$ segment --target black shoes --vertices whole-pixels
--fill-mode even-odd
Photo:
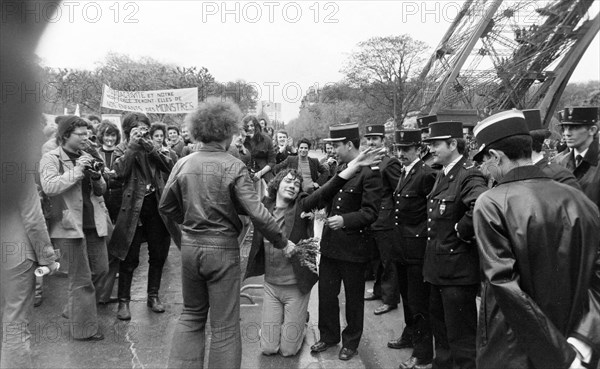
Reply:
[[[160,300],[158,296],[148,296],[147,302],[147,306],[150,307],[153,312],[158,313],[164,313],[165,309]]]
[[[341,349],[339,353],[339,359],[345,361],[349,360],[354,356],[357,354],[357,350],[353,350],[345,347]]]
[[[131,315],[129,307],[129,301],[127,300],[119,300],[117,315],[118,320],[129,320],[131,319]]]
[[[333,346],[336,346],[333,344],[329,344],[322,341],[320,341],[311,346],[311,352],[316,353],[322,352]]]
[[[413,348],[413,345],[412,340],[404,336],[403,336],[399,338],[388,342],[387,345],[389,348],[396,349]]]
[[[398,306],[396,305],[382,304],[382,305],[375,309],[374,312],[375,315],[381,315],[393,310],[397,309]]]

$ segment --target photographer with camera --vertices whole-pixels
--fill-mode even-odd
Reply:
[[[63,315],[68,318],[72,337],[79,340],[100,340],[105,339],[98,327],[96,305],[98,284],[107,272],[108,260],[105,239],[108,233],[109,216],[102,196],[106,189],[106,184],[101,174],[104,164],[83,150],[88,146],[88,123],[82,118],[75,116],[69,116],[59,122],[56,137],[60,146],[43,155],[40,164],[40,180],[42,189],[48,197],[55,198],[52,205],[61,207],[52,213],[58,214],[48,220],[50,236],[55,246],[61,250],[64,258],[69,262],[69,295],[67,307]]]
[[[122,127],[126,141],[118,145],[114,152],[114,167],[116,178],[124,183],[122,204],[109,245],[110,254],[120,259],[118,290],[119,301],[117,318],[121,320],[131,320],[131,315],[129,307],[133,274],[139,263],[140,244],[147,240],[149,256],[149,266],[147,288],[147,305],[153,312],[162,313],[165,309],[158,296],[162,275],[162,270],[168,254],[170,245],[170,235],[167,229],[167,221],[162,219],[158,211],[158,203],[165,184],[164,178],[168,176],[174,164],[167,150],[159,150],[150,136],[150,122],[148,117],[141,113],[128,113],[123,120]]]

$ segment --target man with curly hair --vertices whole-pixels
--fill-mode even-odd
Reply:
[[[238,238],[243,226],[237,212],[248,214],[256,229],[277,249],[281,249],[288,257],[295,246],[288,239],[277,223],[261,203],[245,164],[227,152],[233,136],[239,129],[238,124],[241,119],[241,112],[234,103],[211,100],[202,104],[185,118],[193,139],[201,143],[199,150],[181,159],[174,167],[165,188],[159,207],[162,214],[181,224],[182,236],[182,284],[184,307],[175,331],[168,364],[169,368],[203,367],[205,344],[205,326],[210,313],[211,341],[208,364],[209,368],[241,368],[241,335],[239,321],[240,260]]]

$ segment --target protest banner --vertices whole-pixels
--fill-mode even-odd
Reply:
[[[196,109],[198,102],[198,88],[192,88],[165,90],[143,91],[122,91],[114,90],[104,84],[102,99],[102,107],[118,110],[132,111],[135,112],[161,114],[159,113],[172,114],[184,114]]]

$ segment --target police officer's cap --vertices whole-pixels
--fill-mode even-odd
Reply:
[[[330,129],[330,137],[322,140],[328,142],[339,142],[349,140],[360,139],[359,132],[358,123],[350,123],[348,124],[342,124],[334,126],[330,126],[329,131]]]
[[[463,138],[463,122],[445,121],[440,122],[429,123],[430,136],[422,140],[424,141],[443,140],[453,138]]]
[[[411,130],[399,130],[395,131],[395,146],[419,146],[421,143],[421,130],[417,129],[413,129]]]
[[[598,117],[599,107],[568,107],[558,113],[559,117],[560,125],[592,125],[598,123]]]
[[[517,135],[529,135],[529,130],[523,112],[516,110],[511,110],[495,114],[478,123],[474,129],[474,134],[479,148],[477,154],[472,158],[476,161],[481,161],[484,149],[494,143],[505,138]]]

